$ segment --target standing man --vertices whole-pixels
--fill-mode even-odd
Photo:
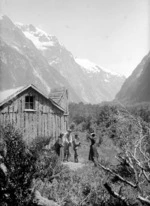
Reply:
[[[70,153],[70,147],[72,144],[72,138],[71,134],[72,130],[70,129],[69,128],[65,134],[64,134],[63,138],[64,152],[64,161],[68,161],[69,158],[71,154]]]
[[[62,160],[63,162],[63,145],[64,147],[63,143],[63,139],[62,139],[64,134],[62,133],[61,132],[54,146],[56,148],[54,148],[57,155],[59,156],[61,162]]]
[[[79,139],[78,134],[75,134],[75,136],[73,142],[74,158],[74,162],[78,163],[78,149],[81,143]]]

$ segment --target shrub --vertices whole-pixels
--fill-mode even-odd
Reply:
[[[35,162],[36,160],[26,147],[25,143],[22,139],[22,135],[10,125],[8,125],[8,126],[4,128],[0,128],[0,139],[3,143],[5,146],[1,152],[1,156],[5,170],[4,169],[3,171],[1,167],[1,172],[3,172],[4,177],[3,182],[0,183],[0,204],[2,205],[13,206],[11,205],[20,206],[25,206],[32,205],[32,198],[31,189],[32,181],[35,171]]]

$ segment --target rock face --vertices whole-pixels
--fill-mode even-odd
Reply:
[[[116,74],[113,74],[86,60],[76,59],[73,56],[62,44],[60,44],[56,37],[48,34],[32,25],[24,25],[20,23],[14,24],[6,15],[0,18],[0,28],[2,28],[0,34],[0,62],[1,66],[0,71],[1,75],[0,88],[2,90],[31,83],[36,85],[39,88],[47,93],[54,88],[64,86],[68,88],[70,96],[70,101],[78,102],[82,101],[88,103],[99,103],[102,101],[107,101],[112,100],[120,89],[125,79],[124,77]]]
[[[146,102],[150,102],[150,51],[143,59],[139,65],[136,68],[131,75],[124,83],[121,89],[117,95],[116,96],[116,100],[121,101],[121,102],[130,104],[135,103]]]

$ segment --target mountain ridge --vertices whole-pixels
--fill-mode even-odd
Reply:
[[[135,103],[146,102],[150,102],[150,51],[141,61],[132,73],[126,80],[122,86],[121,90],[119,92],[116,96],[116,100],[118,100],[124,103],[130,104]]]
[[[27,25],[24,25],[20,23],[14,24],[9,18],[5,16],[0,21],[0,25],[3,31],[0,33],[1,42],[5,48],[5,54],[1,49],[1,61],[4,60],[4,55],[7,60],[7,63],[2,62],[2,64],[5,69],[1,69],[5,77],[4,80],[9,77],[10,81],[13,86],[21,86],[17,84],[30,82],[36,84],[49,92],[53,87],[57,87],[64,86],[68,88],[70,92],[70,101],[90,103],[99,103],[102,101],[108,101],[113,99],[120,88],[125,79],[124,77],[120,76],[113,75],[108,72],[104,71],[99,67],[97,66],[98,70],[102,71],[97,74],[87,72],[87,69],[78,64],[70,51],[67,50],[64,45],[60,44],[57,37],[48,34],[42,30],[37,28],[31,24]],[[3,86],[1,82],[1,87],[6,87],[5,81],[3,81]],[[24,78],[20,77],[21,70],[24,74]],[[10,58],[9,51],[13,57],[14,58]],[[19,73],[19,78],[18,80],[17,73]],[[15,51],[13,55],[12,49]],[[14,78],[17,81],[13,81]],[[12,64],[9,62],[13,62]]]

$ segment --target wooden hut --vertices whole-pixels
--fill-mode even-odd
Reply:
[[[63,104],[61,105],[53,99],[46,95],[41,92],[38,88],[31,84],[31,85],[21,87],[0,92],[0,125],[6,125],[9,123],[13,124],[17,128],[21,130],[25,139],[29,142],[34,138],[38,136],[38,137],[42,137],[51,138],[55,141],[60,132],[66,130],[68,125],[68,110],[66,110],[68,102],[67,103],[68,95],[65,97],[62,96],[61,99],[64,99]],[[66,92],[62,94],[66,95],[67,89]]]

